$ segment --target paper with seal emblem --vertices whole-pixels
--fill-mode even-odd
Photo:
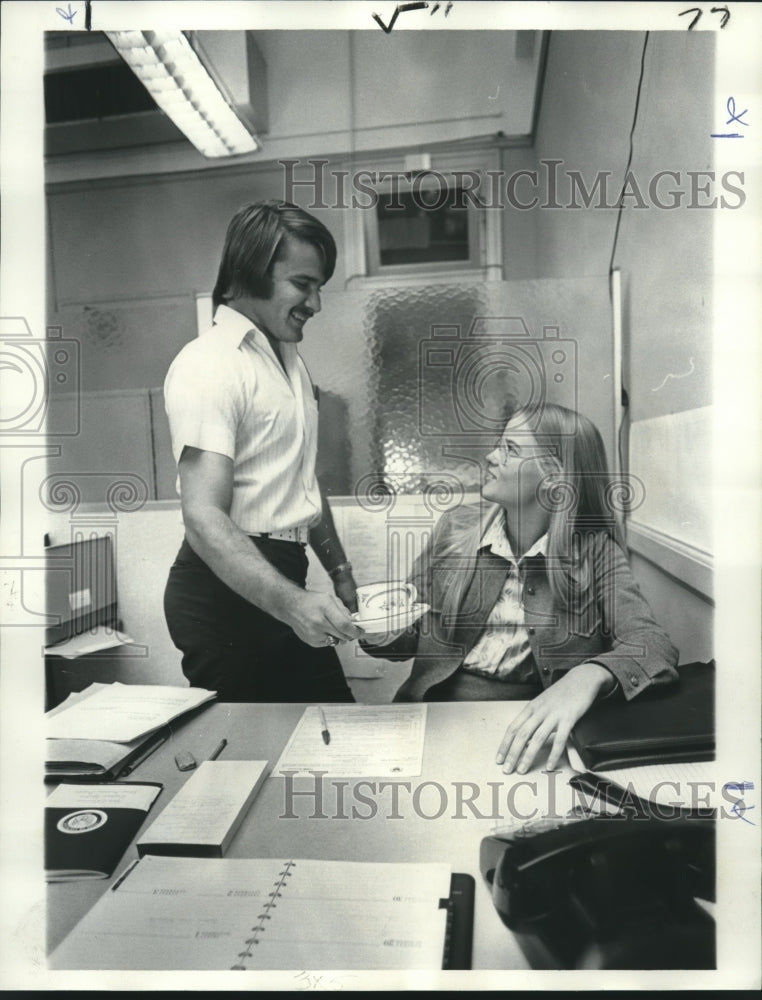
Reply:
[[[104,879],[110,877],[141,826],[163,786],[158,783],[121,782],[108,784],[61,784],[54,789],[45,801],[45,872],[47,882],[69,881],[83,879]]]

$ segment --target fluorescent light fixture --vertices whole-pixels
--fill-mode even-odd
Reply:
[[[115,48],[152,95],[156,103],[205,157],[224,157],[257,151],[262,145],[242,121],[183,32],[130,31],[105,32]]]

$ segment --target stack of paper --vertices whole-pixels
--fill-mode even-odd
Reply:
[[[47,715],[46,766],[46,780],[67,778],[105,780],[115,778],[134,766],[164,738],[163,731],[169,722],[214,699],[217,693],[204,689],[150,685],[93,684],[83,692],[73,695]]]
[[[214,761],[204,761],[137,842],[138,855],[157,854],[222,857],[266,777],[267,761]]]

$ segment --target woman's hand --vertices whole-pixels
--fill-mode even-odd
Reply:
[[[547,762],[547,770],[554,770],[561,757],[571,730],[576,723],[592,705],[602,690],[612,687],[613,676],[606,668],[596,663],[583,663],[571,669],[557,681],[530,702],[508,727],[498,750],[496,762],[503,765],[503,771],[524,773],[530,768],[540,748],[553,736],[552,746]]]

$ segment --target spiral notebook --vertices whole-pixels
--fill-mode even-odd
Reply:
[[[423,969],[466,968],[470,958],[473,906],[473,878],[464,875],[454,883],[449,865],[436,863],[375,863],[282,859],[215,859],[146,855],[127,870],[103,896],[49,957],[50,969],[103,969],[122,970]]]

